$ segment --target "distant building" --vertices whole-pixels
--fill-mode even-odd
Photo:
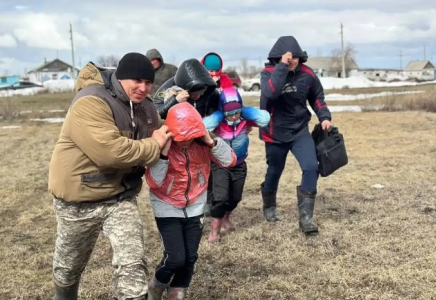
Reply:
[[[399,69],[389,69],[369,68],[365,68],[357,70],[351,75],[356,76],[361,76],[365,77],[370,80],[377,81],[386,81],[405,80],[406,76],[404,75],[404,71]]]
[[[412,79],[421,80],[423,81],[428,80],[435,80],[436,78],[436,70],[434,65],[428,60],[419,60],[415,61],[410,61],[406,67],[405,66],[404,72],[405,76],[406,76]]]
[[[312,68],[316,74],[320,77],[331,77],[342,78],[342,59],[335,57],[309,57],[305,64]],[[358,70],[358,66],[355,61],[351,57],[345,61],[345,68],[346,76],[344,77],[349,77],[354,71]]]
[[[59,59],[55,59],[55,60],[47,62],[40,66],[28,72],[29,80],[35,82],[44,82],[50,80],[65,80],[72,79],[72,72],[73,68],[71,64],[66,63]],[[74,71],[75,72],[74,76],[76,79],[80,70],[76,67]]]
[[[12,76],[1,76],[0,79],[0,86],[9,85],[20,81],[20,76],[15,76],[16,75]]]

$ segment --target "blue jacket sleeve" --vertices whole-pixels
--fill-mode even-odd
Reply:
[[[309,103],[313,110],[316,114],[318,118],[319,122],[321,122],[325,120],[331,120],[332,118],[331,113],[328,108],[326,103],[325,102],[324,91],[321,83],[318,77],[316,76],[315,75],[313,83],[309,90],[308,99]]]
[[[288,66],[281,62],[274,67],[268,67],[263,70],[261,74],[261,90],[260,109],[266,109],[267,104],[269,101],[273,101],[277,99],[281,94],[282,89],[286,82],[287,78],[288,70]]]
[[[224,120],[224,115],[222,111],[221,110],[217,110],[210,115],[204,118],[203,119],[203,123],[205,126],[207,130],[211,132],[215,130],[215,129],[220,123],[220,122]]]
[[[270,115],[267,111],[252,107],[243,107],[242,112],[242,116],[245,120],[249,121],[253,121],[257,126],[262,127],[263,127],[267,126],[270,120]]]

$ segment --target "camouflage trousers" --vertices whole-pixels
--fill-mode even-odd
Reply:
[[[53,274],[55,283],[59,286],[70,286],[78,282],[87,264],[101,230],[109,240],[113,251],[112,264],[114,268],[113,281],[115,296],[118,300],[139,299],[147,293],[147,281],[148,277],[144,249],[144,236],[143,225],[139,215],[136,198],[110,203],[68,203],[63,200],[54,198],[53,204],[58,224],[57,229],[57,235],[53,260]]]

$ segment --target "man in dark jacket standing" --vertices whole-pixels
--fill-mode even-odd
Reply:
[[[146,56],[151,62],[154,68],[155,72],[155,78],[150,95],[154,95],[161,85],[169,79],[174,76],[178,69],[175,65],[164,63],[164,59],[160,53],[157,49],[151,49],[147,51]]]
[[[315,112],[324,130],[331,130],[332,126],[331,119],[331,114],[324,100],[324,91],[319,79],[312,70],[304,64],[308,57],[306,52],[301,49],[296,39],[291,36],[281,36],[272,48],[268,57],[269,62],[261,74],[261,91],[260,108],[265,109],[271,114],[271,120],[268,126],[261,128],[260,137],[265,143],[266,157],[268,166],[264,182],[261,185],[264,217],[269,221],[273,222],[278,220],[276,213],[276,195],[279,181],[285,165],[288,152],[292,152],[299,163],[302,173],[301,185],[297,186],[297,193],[299,216],[299,227],[305,233],[314,233],[318,231],[318,227],[313,218],[313,213],[319,173],[315,145],[308,128],[308,124],[311,118],[311,114],[307,107],[307,100]]]

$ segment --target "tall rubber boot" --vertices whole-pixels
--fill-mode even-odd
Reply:
[[[263,212],[265,219],[269,222],[275,222],[280,220],[277,216],[276,207],[277,207],[276,200],[277,191],[269,191],[265,190],[264,185],[262,182],[261,187],[261,191],[263,202]]]
[[[58,286],[55,282],[55,295],[54,299],[57,300],[77,300],[78,298],[78,294],[79,282],[76,283],[70,286],[64,287]]]
[[[182,300],[185,298],[187,290],[187,288],[169,287],[168,290],[168,300]]]
[[[148,287],[147,300],[161,300],[162,296],[163,293],[168,286],[168,284],[165,284],[160,282],[153,276],[148,285]]]
[[[299,226],[302,231],[307,234],[312,234],[318,232],[318,225],[314,222],[313,218],[314,204],[315,206],[316,191],[311,193],[306,191],[302,190],[300,186],[297,186],[297,197],[298,201],[299,219]]]

